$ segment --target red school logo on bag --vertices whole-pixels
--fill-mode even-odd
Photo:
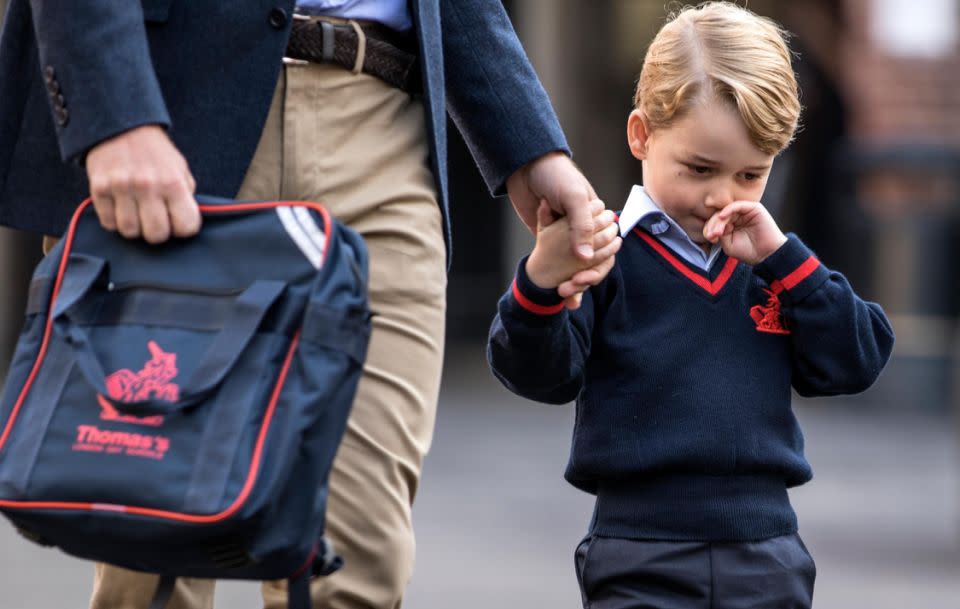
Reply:
[[[170,382],[177,375],[176,354],[165,352],[153,341],[148,341],[148,348],[152,356],[137,373],[124,368],[111,374],[104,380],[109,397],[116,401],[129,402],[157,399],[173,402],[179,398],[179,386]],[[77,435],[71,450],[77,451],[148,458],[162,461],[170,447],[170,439],[165,436],[104,429],[88,424],[77,425]],[[141,417],[123,414],[99,393],[97,399],[101,410],[100,420],[158,427],[164,423],[164,417],[160,415]]]
[[[121,369],[107,376],[105,383],[109,397],[116,401],[127,402],[141,401],[153,398],[175,403],[179,398],[179,385],[169,382],[179,374],[176,365],[176,354],[163,351],[156,342],[151,340],[147,345],[152,358],[147,361],[142,369],[135,373],[128,369]],[[100,419],[110,421],[115,421],[156,427],[163,424],[163,417],[159,415],[144,417],[122,414],[107,400],[98,394],[97,398],[101,408]]]

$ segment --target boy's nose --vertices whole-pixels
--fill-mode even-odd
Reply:
[[[705,204],[708,208],[721,209],[732,202],[733,198],[731,193],[726,191],[716,191],[708,193],[705,202]]]

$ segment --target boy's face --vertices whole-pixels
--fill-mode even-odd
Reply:
[[[737,201],[759,202],[763,193],[775,155],[763,152],[751,142],[747,129],[736,109],[710,98],[696,102],[685,115],[667,127],[650,132],[640,110],[634,110],[628,120],[628,140],[632,154],[643,162],[643,184],[646,191],[662,210],[679,224],[695,243],[707,249],[710,245],[703,235],[704,225],[711,216],[730,203]]]

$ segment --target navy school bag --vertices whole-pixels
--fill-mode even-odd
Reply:
[[[332,219],[320,204],[304,202],[238,202],[199,198],[204,226],[197,236],[154,246],[101,230],[89,200],[79,207],[63,239],[34,271],[25,321],[0,400],[0,508],[25,537],[76,556],[163,575],[152,607],[164,606],[176,576],[242,579],[290,579],[290,607],[309,607],[309,576],[331,573],[341,563],[323,537],[328,475],[355,393],[371,330],[367,300],[367,252],[359,235]]]

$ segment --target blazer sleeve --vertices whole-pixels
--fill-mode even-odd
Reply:
[[[94,145],[107,138],[140,125],[155,124],[169,127],[170,119],[151,60],[141,2],[137,0],[30,0],[42,72],[59,143],[61,157],[65,160],[78,160]]]
[[[463,136],[491,193],[496,196],[505,194],[505,181],[517,169],[548,152],[560,150],[569,155],[570,151],[550,101],[531,65],[499,0],[442,0],[440,10],[448,113]]]
[[[890,322],[879,305],[859,298],[843,275],[827,269],[797,237],[791,234],[783,246],[754,268],[755,272],[767,281],[784,305],[783,311],[791,336],[793,351],[793,386],[803,397],[855,393],[865,390],[876,380],[889,358],[894,344],[894,335]]]
[[[498,312],[491,326],[487,349],[488,363],[494,376],[510,391],[522,397],[544,403],[563,404],[575,399],[583,386],[587,361],[590,353],[592,329],[594,321],[594,296],[591,290],[584,292],[580,309],[568,312],[556,290],[543,290],[532,283],[525,274],[525,257],[520,263],[515,280],[498,302]]]

